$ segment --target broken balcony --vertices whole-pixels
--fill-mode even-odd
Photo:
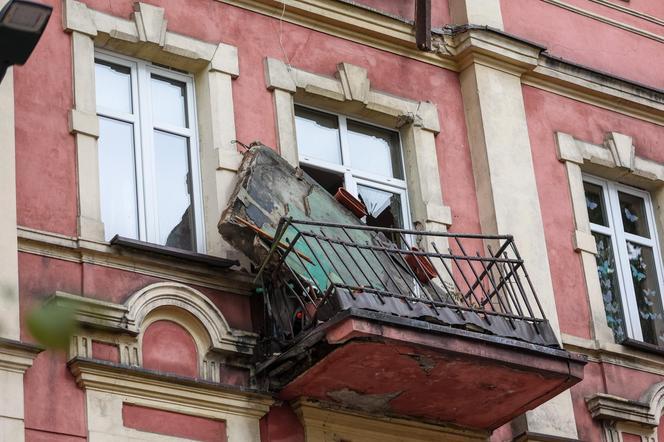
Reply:
[[[274,391],[283,400],[307,398],[345,408],[372,413],[448,423],[480,430],[493,430],[581,381],[584,360],[559,348],[558,341],[544,313],[528,273],[512,237],[434,232],[366,226],[302,171],[291,167],[269,149],[258,147],[246,152],[234,196],[219,225],[222,235],[255,262],[263,310],[261,340],[255,373],[264,388]]]

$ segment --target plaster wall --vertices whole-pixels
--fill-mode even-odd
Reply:
[[[575,228],[568,186],[562,184],[567,182],[565,167],[556,157],[556,146],[554,135],[556,131],[572,134],[576,138],[599,144],[607,132],[613,131],[633,136],[636,154],[658,162],[664,162],[664,128],[658,126],[524,85],[523,93],[536,178],[554,290],[558,301],[556,305],[562,333],[590,339],[588,297],[586,293],[584,276],[579,253],[575,253],[572,239]]]
[[[575,227],[565,167],[556,156],[555,132],[562,132],[592,143],[601,144],[606,133],[612,131],[622,133],[633,137],[636,154],[658,162],[664,162],[664,128],[613,112],[556,95],[528,86],[523,86],[523,93],[533,156],[533,161],[543,221],[551,273],[560,325],[562,333],[591,340],[590,313],[582,265],[580,255],[574,251],[573,236]],[[600,424],[592,419],[585,402],[587,398],[599,392],[637,401],[652,385],[662,380],[662,376],[643,369],[630,368],[607,362],[599,363],[591,362],[585,368],[583,381],[571,389],[572,399],[580,440],[602,440],[602,429]]]
[[[336,65],[343,61],[366,68],[373,88],[414,100],[429,100],[436,104],[440,112],[441,134],[435,139],[443,188],[455,188],[444,201],[453,211],[452,231],[478,231],[479,225],[459,83],[456,75],[452,72],[297,26],[218,2],[203,0],[188,2],[185,9],[179,1],[165,0],[156,3],[165,8],[169,30],[211,42],[222,42],[238,47],[240,76],[232,82],[237,138],[247,144],[256,139],[270,146],[277,146],[272,94],[266,87],[262,66],[264,57],[272,57],[287,61],[300,69],[331,76],[336,72]],[[70,43],[66,34],[50,25],[48,30],[57,34],[49,40],[50,49],[60,55],[55,59],[42,51],[33,55],[37,73],[29,73],[40,80],[31,82],[31,91],[24,81],[16,93],[45,97],[53,102],[59,112],[49,111],[55,121],[47,128],[31,136],[37,139],[31,145],[20,139],[16,141],[25,151],[18,159],[17,170],[21,176],[18,206],[20,225],[72,235],[76,226],[75,149],[73,137],[67,134],[66,114],[71,107],[71,90]],[[86,2],[88,7],[126,18],[130,17],[133,2],[128,0],[110,2],[91,0]],[[25,137],[41,116],[27,104],[17,121]],[[42,150],[33,150],[32,146],[42,146],[48,142],[57,151],[50,159],[50,167],[46,167]],[[57,176],[49,177],[44,185],[34,178],[50,168],[57,169]],[[58,93],[51,91],[56,81]],[[60,8],[59,2],[54,3],[56,10]],[[46,65],[51,75],[45,75]],[[68,198],[65,205],[61,198]],[[192,28],[191,23],[200,23]]]
[[[664,60],[660,56],[664,42],[664,26],[639,19],[587,0],[565,0],[565,4],[581,7],[595,14],[645,31],[656,36],[651,38],[598,20],[544,1],[516,0],[501,0],[501,7],[506,31],[544,45],[550,54],[570,61],[634,81],[643,83],[660,89],[664,88],[664,79],[658,74],[664,66]],[[663,11],[653,10],[654,14],[661,19],[664,15]]]
[[[414,20],[415,5],[416,0],[355,0],[355,3],[364,5],[382,12],[400,17],[409,20]],[[437,0],[432,2],[431,7],[431,17],[432,27],[439,27],[451,23],[449,11],[449,0]]]

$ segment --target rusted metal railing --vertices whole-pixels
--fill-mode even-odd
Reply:
[[[259,271],[259,275],[267,294],[268,314],[278,325],[282,339],[288,339],[345,308],[355,307],[456,326],[475,326],[470,329],[527,341],[553,345],[555,341],[523,261],[511,236],[443,233],[295,220],[284,217],[278,225],[271,248]]]

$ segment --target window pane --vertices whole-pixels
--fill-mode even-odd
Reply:
[[[366,221],[367,225],[371,226],[386,227],[395,227],[400,228],[404,227],[402,212],[402,202],[399,194],[373,188],[363,185],[358,185],[358,198],[365,204],[368,214]]]
[[[337,164],[341,164],[341,154],[339,134],[338,117],[331,115],[302,108],[296,107],[295,112],[296,131],[299,155],[302,157],[317,159]]]
[[[620,289],[614,254],[610,237],[597,233],[593,233],[597,247],[596,261],[601,290],[608,324],[613,331],[616,342],[622,342],[626,337],[626,329],[624,319],[624,314],[622,306]]]
[[[348,130],[348,140],[350,148],[351,163],[352,167],[379,175],[388,177],[403,178],[403,172],[401,166],[401,159],[398,134],[396,132],[378,128],[348,120],[347,124]]]
[[[182,82],[152,75],[152,100],[154,119],[156,123],[163,123],[181,127],[188,127],[188,122],[186,104],[186,85]]]
[[[103,108],[126,113],[132,113],[132,106],[131,71],[129,67],[121,66],[96,59],[95,70],[96,104],[98,108]]]
[[[155,145],[155,165],[158,225],[159,229],[158,236],[160,244],[190,250],[195,250],[195,236],[194,217],[192,203],[192,178],[190,173],[188,139],[183,137],[157,131],[154,132]]]
[[[603,188],[600,186],[586,182],[584,182],[585,196],[589,219],[590,222],[599,225],[608,226],[606,210],[604,203],[605,199],[604,200]]]
[[[338,189],[344,186],[344,175],[334,172],[304,165],[299,166],[329,193],[335,195]]]
[[[664,318],[661,297],[652,249],[635,243],[627,242],[627,249],[633,284],[635,290],[638,312],[644,342],[646,342],[657,345],[664,345]]]
[[[644,200],[640,197],[620,192],[618,192],[623,226],[625,232],[645,237],[650,238],[645,210]]]
[[[116,234],[129,238],[138,239],[138,227],[136,185],[133,131],[132,124],[106,118],[99,118],[100,133],[98,145],[99,152],[100,187],[102,220],[105,227],[106,240],[110,240]]]

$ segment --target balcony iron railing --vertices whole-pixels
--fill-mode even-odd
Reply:
[[[257,277],[262,283],[266,298],[266,313],[271,325],[271,336],[286,345],[302,332],[325,321],[341,310],[359,308],[511,338],[544,345],[558,345],[523,262],[511,235],[478,235],[381,228],[358,225],[347,225],[283,218],[279,223],[268,253],[261,266]]]

